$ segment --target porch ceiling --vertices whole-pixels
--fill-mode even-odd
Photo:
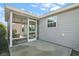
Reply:
[[[13,18],[12,22],[15,23],[20,23],[24,24],[27,23],[27,19],[29,18],[16,14],[13,13]],[[5,20],[8,21],[9,20],[10,12],[7,12],[5,13],[6,17],[5,15]]]
[[[27,24],[28,18],[20,15],[14,14],[13,15],[13,21],[11,22],[16,23]]]

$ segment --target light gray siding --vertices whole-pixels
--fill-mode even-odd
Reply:
[[[47,20],[49,19],[45,18],[39,21],[39,39],[48,41],[63,45],[64,46],[70,47],[74,49],[79,51],[79,9],[73,9],[75,10],[71,10],[66,12],[64,12],[53,16],[57,16],[57,23],[56,27],[48,27],[47,24]],[[64,37],[63,35],[64,33]]]

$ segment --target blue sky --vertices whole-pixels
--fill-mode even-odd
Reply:
[[[22,10],[30,12],[37,15],[41,15],[48,12],[53,11],[59,8],[62,8],[71,4],[66,3],[8,3],[10,4],[6,4],[6,5],[14,7]],[[0,22],[4,22],[2,23],[6,24],[4,20],[4,4],[0,3]]]
[[[2,3],[0,3],[0,23],[1,21],[4,25],[5,24],[4,19],[4,4]]]
[[[19,4],[15,3],[13,4],[5,4],[7,5],[15,7],[19,9],[20,9],[30,12],[34,14],[39,15],[46,13],[50,11],[56,10],[56,9],[67,6],[68,5],[70,4],[64,3],[21,3]]]

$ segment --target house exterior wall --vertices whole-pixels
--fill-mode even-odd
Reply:
[[[51,16],[54,17],[52,16],[57,16],[57,20],[56,27],[48,27],[47,24],[48,19],[46,18],[39,20],[39,39],[48,41],[52,42],[65,46],[72,48],[79,51],[79,8],[77,9],[76,9],[65,12],[55,15]]]

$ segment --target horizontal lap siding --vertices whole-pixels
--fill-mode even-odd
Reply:
[[[54,16],[57,16],[57,26],[55,27],[47,27],[47,19],[46,18],[39,21],[39,38],[43,40],[49,41],[60,44],[64,46],[70,47],[74,49],[79,51],[79,9],[75,9],[75,10],[68,11]],[[64,36],[61,35],[64,33]]]

